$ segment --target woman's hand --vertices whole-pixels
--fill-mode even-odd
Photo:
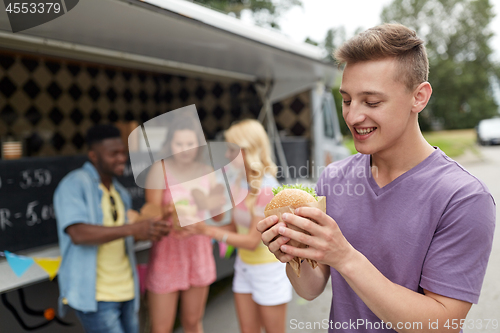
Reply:
[[[188,220],[184,220],[184,222],[188,224],[187,225],[175,230],[176,231],[172,233],[175,237],[179,238],[183,238],[198,234],[206,234],[207,226],[204,221],[199,222],[195,222],[194,223],[195,219],[193,216],[193,223],[189,223],[189,221]],[[192,219],[191,218],[191,217],[186,217],[186,219]]]
[[[170,220],[173,216],[175,209],[174,203],[172,202],[168,203],[170,204],[162,205],[162,218],[165,222],[166,221]]]
[[[283,214],[282,218],[284,222],[291,224],[308,232],[310,235],[281,226],[278,227],[277,233],[282,236],[298,241],[308,246],[308,248],[298,248],[283,244],[279,247],[280,251],[288,256],[313,259],[320,263],[328,265],[339,270],[352,258],[356,251],[352,246],[345,238],[336,222],[329,216],[317,208],[305,207],[300,207],[295,210],[295,214]]]
[[[290,238],[282,236],[278,233],[279,228],[286,228],[285,224],[281,222],[278,223],[279,218],[275,215],[272,215],[258,222],[257,226],[257,230],[262,234],[261,237],[263,242],[268,248],[270,252],[274,254],[277,259],[284,263],[291,261],[295,256],[290,254],[285,253],[280,250],[280,247],[287,243],[290,239]]]
[[[159,216],[155,218],[150,218],[143,220],[137,221],[130,226],[133,228],[133,235],[136,240],[150,240],[154,242],[161,240],[161,238],[168,235],[171,229],[171,228],[164,220],[163,222]]]
[[[193,234],[206,234],[207,228],[207,226],[205,222],[203,221],[199,221],[201,222],[197,222],[184,227],[182,228],[187,230]]]
[[[180,229],[176,229],[171,232],[171,236],[175,238],[181,239],[184,238],[189,237],[195,234],[187,227],[183,227]]]

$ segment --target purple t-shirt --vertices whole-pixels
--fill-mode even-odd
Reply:
[[[317,194],[327,198],[327,214],[336,221],[347,240],[359,251],[389,280],[416,292],[423,293],[423,289],[445,296],[477,304],[491,248],[495,221],[495,203],[486,186],[437,148],[430,156],[413,168],[382,188],[377,185],[370,170],[370,155],[358,154],[329,165],[322,174],[317,184]],[[331,278],[333,293],[330,316],[329,332],[394,332],[382,324],[380,319],[368,308],[336,270],[331,267]],[[427,321],[423,327],[428,327]]]

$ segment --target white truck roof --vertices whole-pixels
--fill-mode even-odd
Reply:
[[[321,49],[308,44],[295,42],[277,32],[251,25],[229,16],[189,2],[180,0],[81,0],[77,6],[62,16],[39,26],[17,33],[12,34],[5,10],[0,12],[0,45],[9,48],[50,54],[117,65],[130,66],[159,71],[212,76],[250,81],[273,80],[274,86],[271,96],[271,102],[313,87],[319,81],[328,86],[333,84],[337,71],[336,66],[322,61],[324,56]]]

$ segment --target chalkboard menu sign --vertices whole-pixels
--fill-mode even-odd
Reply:
[[[16,160],[0,161],[0,250],[17,251],[58,243],[55,216],[53,206],[53,194],[60,180],[71,171],[80,167],[88,160],[85,154],[76,156],[68,156],[41,158],[31,158]],[[130,166],[128,164],[123,177],[119,177],[119,182],[128,189],[132,196],[134,209],[140,209],[144,202],[144,190],[135,185]]]

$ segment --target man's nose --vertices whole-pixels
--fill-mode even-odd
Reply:
[[[125,153],[121,153],[123,154],[119,154],[119,159],[121,163],[126,163],[128,159],[128,155]]]
[[[344,111],[344,118],[347,124],[353,126],[362,123],[366,118],[366,114],[364,109],[360,103],[355,103],[357,102],[352,101],[349,107],[345,113]]]

